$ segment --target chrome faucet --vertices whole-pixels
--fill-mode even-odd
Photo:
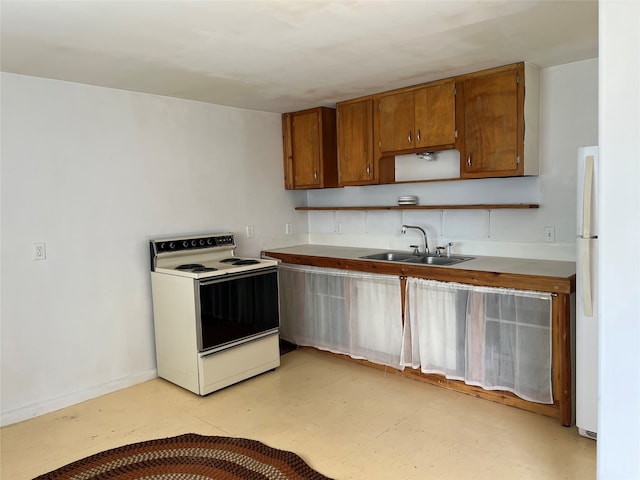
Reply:
[[[422,234],[423,235],[424,243],[425,248],[424,255],[429,255],[429,251],[427,239],[427,235],[424,229],[418,226],[408,225],[402,225],[401,233],[403,234],[407,234],[407,229],[415,229],[419,230]],[[417,246],[416,249],[417,251]],[[419,250],[418,253],[419,255]]]

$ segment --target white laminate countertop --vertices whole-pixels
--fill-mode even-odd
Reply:
[[[576,274],[576,262],[566,261],[543,260],[501,257],[465,255],[474,257],[474,259],[449,266],[430,266],[427,268],[439,268],[513,274],[562,278],[569,278]],[[284,254],[357,260],[365,260],[360,257],[376,253],[396,250],[390,250],[370,248],[361,248],[321,245],[308,244],[276,249],[265,250],[264,254],[268,256],[269,252]]]

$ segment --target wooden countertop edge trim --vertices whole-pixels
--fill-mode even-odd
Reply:
[[[376,210],[425,210],[442,209],[446,210],[461,209],[482,209],[486,210],[501,209],[535,209],[539,208],[539,204],[470,204],[466,205],[402,205],[380,206],[344,206],[326,207],[322,206],[316,207],[295,207],[295,210],[302,211],[314,211],[365,210],[369,211]]]
[[[290,264],[341,269],[374,273],[414,277],[447,282],[454,282],[478,286],[486,286],[541,291],[560,294],[569,294],[575,292],[575,275],[566,278],[560,277],[543,276],[459,269],[441,267],[402,265],[396,263],[305,255],[280,253],[266,250],[263,254]]]

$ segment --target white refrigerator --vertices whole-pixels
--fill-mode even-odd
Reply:
[[[576,424],[581,435],[596,439],[597,431],[598,379],[597,370],[598,349],[597,308],[598,301],[597,288],[598,229],[598,146],[578,148],[577,185],[577,202],[576,305]]]

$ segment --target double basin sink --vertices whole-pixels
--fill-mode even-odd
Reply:
[[[361,257],[363,259],[389,261],[405,263],[428,265],[448,266],[474,259],[476,257],[471,257],[457,256],[453,255],[449,257],[445,256],[429,255],[415,255],[411,253],[403,252],[383,252]]]

